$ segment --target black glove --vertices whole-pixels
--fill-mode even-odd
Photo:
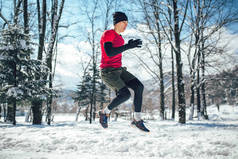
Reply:
[[[141,48],[142,42],[140,39],[136,39],[136,40],[131,39],[127,42],[129,43],[125,45],[126,49],[130,49],[138,47],[139,48]]]

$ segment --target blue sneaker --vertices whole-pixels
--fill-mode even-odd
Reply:
[[[108,120],[109,114],[102,113],[100,110],[99,115],[99,121],[103,128],[108,128]]]
[[[143,120],[138,120],[140,121],[133,120],[131,124],[133,126],[135,126],[141,130],[145,132],[150,132],[150,130],[145,127],[144,122]]]

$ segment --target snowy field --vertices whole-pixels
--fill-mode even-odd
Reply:
[[[147,133],[142,132],[130,126],[130,121],[121,119],[116,122],[111,120],[108,130],[101,128],[98,121],[90,125],[81,117],[77,123],[73,121],[76,116],[60,115],[55,116],[55,122],[50,126],[46,125],[38,126],[33,126],[24,122],[24,117],[17,117],[18,125],[14,126],[0,122],[0,159],[143,159],[150,158],[161,159],[201,159],[238,159],[238,107],[222,105],[219,114],[215,106],[208,107],[208,112],[210,119],[209,121],[196,121],[188,121],[184,126],[175,121],[146,120],[146,125],[150,128],[151,132]]]

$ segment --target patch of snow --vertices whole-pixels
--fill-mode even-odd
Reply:
[[[203,159],[207,158],[212,159],[234,159],[238,158],[238,106],[221,105],[219,113],[215,106],[208,107],[208,114],[211,120],[197,120],[189,121],[185,124],[180,124],[176,121],[171,121],[147,120],[145,123],[151,131],[150,133],[144,133],[130,126],[130,121],[119,118],[117,121],[110,120],[108,129],[103,129],[98,122],[98,119],[90,125],[83,117],[79,117],[79,122],[75,122],[75,114],[56,114],[54,119],[56,121],[50,126],[44,124],[38,126],[29,124],[24,122],[24,117],[17,117],[18,124],[14,126],[0,122],[0,158],[9,159],[13,159],[17,158],[24,159],[49,159],[53,158],[62,159],[73,158],[102,159],[145,159],[150,158],[159,159],[157,158],[166,159],[170,158],[183,159]]]

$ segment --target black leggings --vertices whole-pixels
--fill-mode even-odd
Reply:
[[[130,98],[131,94],[128,88],[131,88],[134,92],[134,106],[135,112],[141,112],[142,104],[142,96],[144,88],[143,84],[136,78],[133,79],[126,83],[126,87],[121,88],[117,93],[117,95],[108,106],[108,109],[111,110],[116,107]]]

